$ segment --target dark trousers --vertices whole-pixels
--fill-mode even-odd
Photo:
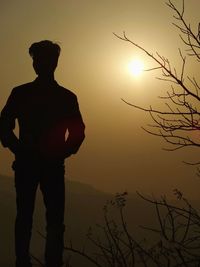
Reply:
[[[31,267],[31,264],[29,251],[31,236],[34,206],[37,188],[39,184],[43,197],[46,210],[46,236],[45,259],[45,263],[47,267],[60,267],[62,264],[62,257],[64,245],[64,214],[65,194],[64,171],[64,163],[57,164],[53,163],[40,166],[31,166],[31,164],[24,164],[15,163],[13,168],[15,171],[15,180],[16,196],[17,212],[15,226],[15,241],[16,263],[16,267]]]

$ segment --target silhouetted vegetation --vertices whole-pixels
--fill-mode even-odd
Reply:
[[[163,104],[163,108],[154,108],[151,106],[146,108],[123,100],[129,105],[150,114],[153,124],[143,130],[149,133],[156,136],[162,137],[170,146],[166,149],[171,151],[186,147],[194,146],[199,147],[200,145],[199,138],[195,138],[194,132],[200,131],[200,113],[199,109],[200,97],[200,85],[196,78],[192,75],[186,69],[189,58],[193,57],[194,62],[199,65],[200,57],[200,21],[195,30],[187,20],[185,16],[185,1],[182,0],[182,8],[178,8],[178,1],[167,0],[166,4],[173,12],[175,21],[173,25],[180,30],[180,37],[185,47],[184,53],[180,48],[178,49],[180,56],[180,66],[179,71],[174,67],[175,63],[173,65],[169,59],[161,55],[157,52],[154,54],[146,48],[140,45],[133,40],[129,39],[125,32],[124,32],[122,36],[114,33],[118,38],[132,45],[140,50],[152,60],[154,67],[146,70],[147,71],[161,71],[160,76],[156,78],[170,84],[170,90],[167,91],[164,96],[159,97]]]
[[[124,210],[126,202],[126,192],[121,194],[116,194],[115,198],[107,203],[104,207],[104,225],[98,225],[94,228],[90,228],[87,237],[89,241],[93,244],[96,249],[94,253],[87,253],[87,248],[80,250],[74,248],[72,244],[65,247],[66,250],[81,255],[96,266],[101,267],[136,267],[140,266],[149,267],[163,267],[168,266],[173,267],[184,266],[189,267],[200,266],[200,255],[199,251],[200,245],[200,216],[198,211],[194,209],[180,191],[174,189],[174,193],[180,202],[177,206],[169,203],[166,197],[162,197],[158,200],[153,197],[145,197],[138,193],[142,199],[154,206],[158,223],[158,228],[147,226],[142,228],[152,232],[155,236],[154,241],[150,242],[144,238],[138,241],[130,232],[126,222]],[[118,217],[114,219],[111,215],[111,210],[113,207],[118,210]],[[103,233],[104,238],[99,238],[98,231]],[[137,217],[137,214],[132,215]]]

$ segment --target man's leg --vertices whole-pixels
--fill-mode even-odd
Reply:
[[[64,232],[65,228],[64,223],[64,218],[65,196],[64,169],[64,165],[61,164],[56,166],[50,166],[44,171],[43,176],[40,182],[40,187],[43,194],[44,201],[46,208],[46,220],[47,224],[46,229],[47,233],[46,240],[45,257],[46,267],[58,267],[62,266],[63,262],[64,237]]]
[[[31,169],[27,170],[26,168],[15,168],[15,178],[16,198],[17,212],[15,224],[15,241],[16,263],[16,267],[31,267],[31,264],[29,250],[31,237],[32,223],[32,219],[34,208],[35,198],[38,182],[31,172]]]

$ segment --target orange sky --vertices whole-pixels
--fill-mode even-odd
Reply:
[[[0,13],[1,33],[0,49],[1,53],[1,78],[0,82],[1,88],[0,108],[2,108],[11,90],[15,86],[29,81],[35,78],[28,52],[28,48],[32,42],[48,39],[58,42],[61,46],[62,50],[56,76],[57,81],[77,94],[86,126],[86,139],[78,154],[70,159],[66,165],[66,173],[69,178],[92,184],[101,190],[114,192],[123,190],[134,191],[170,193],[173,189],[178,187],[189,195],[198,196],[199,181],[195,174],[195,169],[182,164],[181,160],[197,159],[198,150],[172,152],[165,152],[160,149],[165,145],[163,141],[145,133],[139,128],[149,122],[148,115],[135,110],[122,102],[121,97],[133,103],[144,105],[156,104],[156,96],[167,89],[168,85],[154,79],[154,73],[144,73],[138,79],[131,77],[127,69],[128,62],[135,57],[140,57],[148,67],[152,63],[133,47],[119,40],[111,32],[121,33],[125,29],[128,36],[145,46],[151,51],[157,51],[168,57],[178,67],[178,48],[181,44],[177,30],[172,25],[172,13],[166,6],[164,0],[142,0],[138,1],[128,0],[61,0],[57,1],[53,0],[35,1],[20,0],[18,1],[2,1]],[[7,150],[0,147],[0,173],[12,175],[11,168],[12,156]],[[200,2],[194,0],[186,1],[186,10],[187,16],[194,24],[199,17]]]

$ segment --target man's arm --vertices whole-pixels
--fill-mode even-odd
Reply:
[[[6,104],[3,109],[0,116],[0,140],[2,144],[4,147],[8,147],[15,155],[19,149],[19,141],[13,131],[15,127],[15,121],[17,114],[17,107],[15,90],[14,88],[9,97]]]
[[[76,97],[74,97],[74,99],[70,116],[68,122],[68,137],[65,143],[65,149],[64,147],[65,153],[64,151],[65,157],[69,157],[71,154],[75,154],[78,150],[82,143],[85,137],[84,130],[85,130],[85,126],[80,112],[78,102]]]

